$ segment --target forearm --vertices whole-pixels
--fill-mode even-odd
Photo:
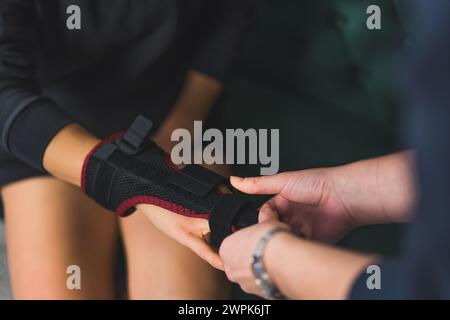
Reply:
[[[156,135],[155,139],[159,142],[171,145],[170,136],[175,129],[184,128],[193,133],[194,121],[202,121],[206,120],[211,108],[214,104],[222,91],[222,85],[216,80],[204,74],[194,71],[190,71],[187,76],[184,87],[176,104],[171,112],[161,125],[159,130]]]
[[[196,72],[190,72],[187,78],[185,86],[178,102],[173,111],[163,124],[154,139],[159,143],[166,147],[171,143],[169,141],[171,132],[178,128],[186,128],[193,131],[193,120],[204,120],[207,116],[210,108],[214,103],[221,91],[221,85],[213,79]],[[52,140],[46,149],[43,160],[44,168],[51,174],[56,177],[80,187],[82,167],[84,160],[89,152],[100,140],[95,137],[78,125],[72,124],[62,129]]]
[[[412,151],[393,154],[378,158],[361,161],[334,169],[334,179],[337,192],[341,201],[357,223],[362,224],[395,223],[406,222],[409,220],[410,213],[415,205],[416,195],[414,168],[414,155]]]
[[[99,143],[99,139],[93,136],[77,124],[71,124],[62,129],[52,140],[45,151],[43,161],[44,167],[49,173],[58,178],[80,187],[81,181],[81,177],[83,162],[90,151]]]
[[[357,254],[352,252],[330,247],[300,239],[286,233],[275,236],[270,242],[266,249],[264,262],[272,279],[284,295],[291,299],[300,299],[304,300],[319,299],[346,299],[355,280],[365,267],[376,261],[376,257]]]

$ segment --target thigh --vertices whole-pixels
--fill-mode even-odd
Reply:
[[[18,299],[107,299],[114,298],[114,269],[116,258],[118,229],[116,218],[89,199],[77,188],[53,178],[40,177],[13,183],[2,188],[7,238],[8,258],[12,286],[14,297]],[[72,265],[79,266],[81,290],[68,290],[67,285],[68,275],[67,270]]]
[[[169,238],[157,229],[153,225],[142,213],[136,212],[135,214],[120,221],[127,259],[129,298],[134,299],[225,299],[229,297],[230,291],[230,285],[222,272],[214,269],[195,255],[192,251]]]

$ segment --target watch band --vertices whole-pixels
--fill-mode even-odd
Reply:
[[[262,291],[264,296],[267,298],[273,299],[280,300],[285,298],[278,289],[272,281],[264,265],[263,260],[265,250],[269,241],[274,235],[278,233],[283,232],[291,233],[291,231],[284,227],[281,227],[272,229],[265,234],[259,241],[253,255],[253,260],[252,267],[253,273],[255,277],[255,281],[258,286]]]

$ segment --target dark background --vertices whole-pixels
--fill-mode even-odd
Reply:
[[[404,27],[401,14],[402,1],[332,0],[327,1],[269,0],[258,0],[255,25],[230,82],[219,112],[225,128],[280,128],[280,171],[340,165],[397,151],[404,147],[399,138],[401,124],[397,119],[399,100],[394,94],[394,84],[389,81],[395,78],[392,66],[397,51],[410,37]],[[402,227],[389,225],[365,227],[352,233],[339,245],[385,255],[394,255],[399,249],[399,238]],[[372,4],[378,4],[382,11],[382,30],[371,31],[366,28],[366,8]],[[259,166],[236,166],[235,173],[244,176],[259,175]]]

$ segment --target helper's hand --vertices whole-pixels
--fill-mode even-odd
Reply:
[[[282,221],[286,222],[296,232],[301,234],[310,239],[333,243],[339,240],[358,224],[343,201],[336,186],[334,175],[334,169],[315,169],[309,170],[283,173],[273,176],[250,178],[244,178],[232,177],[231,181],[234,187],[246,193],[253,194],[272,194],[276,195],[262,206],[260,212],[260,219],[274,218],[279,215]]]
[[[261,295],[262,293],[260,289],[255,282],[255,277],[252,270],[253,255],[258,243],[263,236],[272,229],[283,227],[289,230],[288,226],[274,220],[270,220],[238,231],[225,239],[220,248],[220,257],[223,259],[225,272],[229,280],[238,284],[239,284],[244,291],[250,294]],[[277,237],[280,235],[276,235],[273,237]]]
[[[267,243],[263,255],[263,264],[272,282],[286,298],[298,300],[315,300],[319,299],[332,300],[346,299],[355,280],[368,265],[375,264],[378,258],[352,252],[296,237],[286,232],[281,232],[274,235]],[[278,221],[267,221],[238,231],[225,239],[220,249],[220,255],[223,260],[226,274],[230,280],[239,284],[244,291],[252,294],[261,295],[261,289],[256,285],[252,267],[253,255],[260,239],[271,229],[281,227],[289,228]]]
[[[415,205],[416,197],[414,158],[414,153],[407,151],[372,159],[357,162],[334,168],[317,169],[283,173],[271,177],[249,178],[245,179],[233,178],[231,183],[238,189],[249,194],[274,194],[275,196],[262,207],[261,214],[268,216],[273,216],[277,214],[296,231],[311,239],[333,243],[341,239],[348,232],[359,225],[391,223],[403,223],[408,221]]]

